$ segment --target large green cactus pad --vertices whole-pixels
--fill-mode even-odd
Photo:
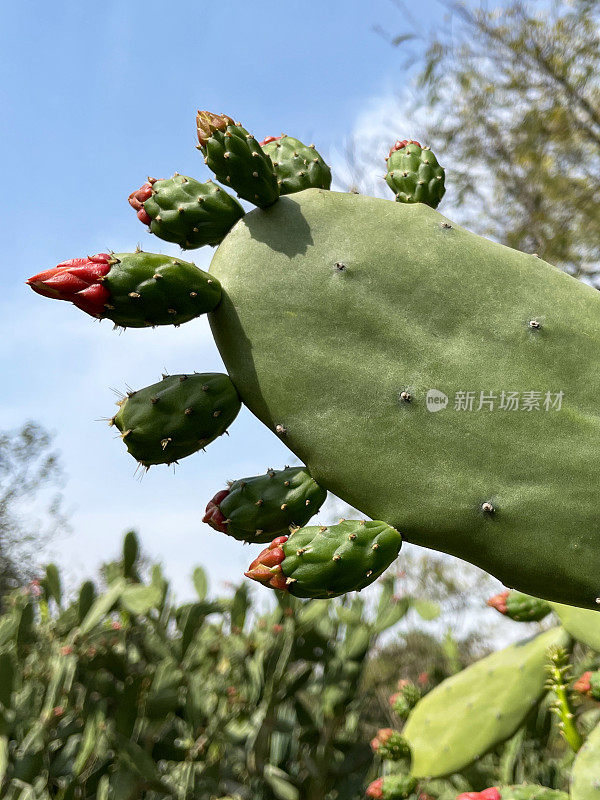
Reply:
[[[579,752],[573,766],[571,781],[571,800],[600,800],[600,724],[591,733]]]
[[[600,614],[591,610],[555,603],[550,605],[559,618],[563,626],[569,633],[574,638],[590,647],[600,653]]]
[[[237,223],[214,254],[210,270],[224,284],[223,300],[210,316],[216,341],[241,398],[262,421],[277,433],[307,466],[316,481],[370,517],[387,521],[413,542],[457,555],[481,566],[509,585],[534,596],[595,608],[600,570],[600,507],[597,501],[597,458],[600,448],[598,401],[600,394],[600,293],[536,258],[491,242],[457,226],[427,206],[312,189],[282,198],[269,209],[253,211]],[[521,405],[535,391],[540,410],[499,409],[502,393],[518,392]],[[447,408],[432,414],[425,399],[431,389],[449,397]],[[454,410],[460,398],[474,397],[473,410]],[[552,393],[548,411],[544,409],[545,393]],[[561,409],[551,407],[563,391]],[[490,410],[489,394],[497,395]]]
[[[548,648],[556,645],[565,647],[570,639],[563,628],[554,628],[533,638],[494,653],[444,681],[422,699],[411,712],[403,732],[412,752],[412,774],[419,778],[444,776],[460,770],[514,733],[543,693],[547,676],[545,667]]]

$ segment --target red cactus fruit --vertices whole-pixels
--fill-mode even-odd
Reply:
[[[507,605],[507,599],[510,593],[509,591],[505,591],[492,597],[487,600],[487,605],[498,610],[501,614],[506,615],[508,610]]]
[[[151,219],[144,207],[144,203],[152,194],[152,187],[157,179],[149,177],[147,183],[143,184],[140,188],[129,195],[128,202],[136,211],[138,217],[143,224],[150,225]]]
[[[102,280],[111,268],[111,256],[105,253],[101,253],[90,257],[67,260],[59,264],[54,268],[41,272],[29,279],[27,283],[33,290],[41,295],[54,299],[71,301],[82,310],[95,317],[100,317],[104,315],[105,305],[109,300],[110,294],[108,290],[102,286]]]
[[[405,147],[409,144],[414,144],[421,148],[421,144],[415,140],[397,140],[390,150],[389,155],[390,155],[394,152],[399,150]]]
[[[281,135],[276,137],[270,136],[265,137],[259,144],[263,146],[271,142],[276,141],[282,138],[283,138],[283,134]]]
[[[229,490],[225,489],[216,493],[214,497],[209,501],[206,507],[205,514],[202,521],[206,523],[216,530],[223,533],[227,533],[227,520],[221,511],[220,504],[229,494]]]
[[[288,536],[281,536],[274,539],[259,555],[251,564],[245,576],[272,588],[287,591],[286,578],[282,571],[281,564],[284,560],[285,556],[282,546],[287,540]]]
[[[370,743],[372,750],[376,753],[382,745],[385,745],[389,740],[393,734],[394,730],[390,728],[379,729],[376,736],[372,739]]]
[[[375,800],[381,800],[383,797],[383,778],[378,778],[370,784],[367,788],[366,792],[366,796]]]
[[[498,787],[491,787],[480,792],[470,792],[459,794],[455,800],[501,800],[501,794]]]
[[[591,690],[591,681],[592,671],[585,671],[580,677],[573,685],[574,690],[582,694],[589,694]]]

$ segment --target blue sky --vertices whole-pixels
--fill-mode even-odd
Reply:
[[[72,579],[81,579],[116,551],[124,529],[137,527],[148,552],[161,560],[182,597],[191,592],[187,577],[196,562],[209,566],[215,582],[238,579],[255,550],[226,539],[200,522],[206,501],[229,480],[288,464],[291,454],[245,410],[226,436],[173,469],[153,468],[141,481],[134,477],[134,462],[101,418],[113,415],[116,397],[111,388],[140,387],[158,381],[161,372],[219,371],[223,369],[204,318],[173,329],[114,332],[109,321],[99,324],[70,305],[42,299],[24,286],[24,279],[65,259],[106,250],[131,251],[138,245],[157,252],[178,252],[146,232],[127,204],[127,195],[150,175],[166,178],[176,171],[204,179],[210,177],[195,147],[195,111],[200,108],[229,113],[260,137],[285,131],[311,143],[341,169],[344,138],[351,134],[373,138],[385,150],[381,130],[390,111],[399,126],[388,138],[419,134],[415,121],[405,120],[392,99],[408,86],[401,55],[373,31],[374,25],[389,26],[395,34],[407,28],[391,0],[269,3],[159,2],[22,2],[5,6],[1,44],[3,81],[1,88],[5,194],[0,323],[0,363],[4,379],[1,401],[2,429],[34,418],[55,433],[68,479],[66,494],[72,513],[73,533],[50,544],[49,555],[64,562]],[[188,257],[206,269],[213,251],[204,247]],[[440,6],[431,0],[421,0],[418,15],[440,15]]]

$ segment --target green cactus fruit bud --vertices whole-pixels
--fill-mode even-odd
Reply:
[[[586,671],[581,676],[573,685],[574,690],[591,698],[600,701],[600,670],[595,671]]]
[[[218,280],[190,263],[168,256],[139,251],[134,253],[100,254],[91,257],[68,260],[49,270],[39,273],[26,281],[32,289],[43,296],[72,302],[83,311],[99,319],[108,318],[121,327],[145,327],[170,324],[179,325],[215,308],[221,299],[221,287]]]
[[[522,622],[532,622],[539,621],[546,617],[552,610],[549,604],[544,600],[513,590],[508,590],[492,597],[487,601],[487,605],[494,608],[504,615],[515,621]]]
[[[138,218],[150,227],[151,232],[163,240],[176,243],[183,249],[192,249],[206,245],[217,246],[233,226],[245,213],[238,201],[210,180],[202,183],[186,176],[175,174],[172,178],[164,180],[149,178],[147,183],[129,196],[129,203],[137,212]]]
[[[401,680],[398,684],[399,691],[393,694],[389,700],[392,710],[402,719],[407,718],[411,710],[421,698],[421,693],[418,687],[412,681],[406,680]]]
[[[571,772],[570,796],[571,800],[600,800],[600,777],[599,773],[600,755],[600,723],[592,731],[578,753]]]
[[[120,404],[120,409],[111,422],[118,428],[130,454],[145,467],[156,464],[169,464],[200,450],[226,431],[239,412],[241,404],[236,390],[227,375],[216,373],[179,375],[165,377],[162,381],[129,394]]]
[[[216,530],[232,536],[238,540],[257,543],[266,543],[278,536],[289,534],[290,527],[304,526],[319,510],[326,498],[327,492],[314,481],[305,467],[286,467],[283,471],[269,469],[265,475],[241,479],[231,483],[228,489],[217,493],[207,506],[204,521]]]
[[[387,183],[394,193],[398,202],[407,203],[424,203],[435,209],[439,204],[445,192],[445,172],[430,149],[413,140],[397,141],[390,151],[387,161],[387,173],[385,177]]]
[[[313,145],[306,146],[299,140],[289,136],[283,135],[279,137],[268,137],[260,143],[263,151],[270,156],[278,181],[280,195],[290,194],[311,188],[330,189],[332,177],[330,169]]]
[[[401,733],[390,728],[379,729],[377,734],[371,741],[371,748],[380,758],[395,761],[410,757],[410,748]]]
[[[276,173],[270,158],[262,149],[254,137],[239,124],[224,115],[216,115],[206,111],[199,111],[197,115],[197,127],[199,146],[205,157],[205,162],[221,183],[230,187],[237,192],[240,197],[262,208],[272,205],[280,196]]]
[[[415,788],[417,783],[416,779],[412,776],[408,775],[399,774],[397,775],[387,775],[372,782],[368,787],[366,791],[366,796],[375,800],[404,800],[410,796]]]
[[[402,541],[400,533],[382,521],[361,521],[341,520],[337,526],[314,526],[297,529],[288,537],[282,536],[274,540],[252,563],[245,575],[272,588],[285,590],[298,597],[321,599],[331,598],[352,591],[359,591],[374,582],[398,556]]]

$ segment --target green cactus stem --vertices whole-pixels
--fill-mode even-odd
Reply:
[[[570,680],[571,666],[568,651],[563,647],[557,646],[551,648],[548,654],[549,662],[547,666],[548,676],[547,687],[553,691],[555,699],[551,707],[553,711],[559,718],[559,727],[562,735],[572,750],[577,753],[583,744],[583,739],[577,728],[575,721],[575,716],[571,708],[568,688]]]

